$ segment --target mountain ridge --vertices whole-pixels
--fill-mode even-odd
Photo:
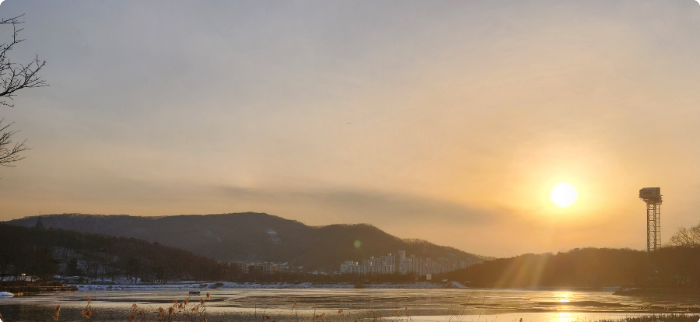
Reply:
[[[261,261],[287,262],[291,265],[336,272],[341,262],[348,260],[358,261],[402,250],[423,258],[455,257],[478,260],[486,258],[447,246],[441,246],[419,239],[403,239],[389,234],[370,224],[335,224],[323,226],[309,226],[297,221],[263,213],[245,212],[207,215],[185,215],[150,217],[123,215],[57,214],[26,217],[9,221],[5,223],[32,228],[40,217],[45,226],[88,233],[137,238],[187,250],[221,261],[229,262],[242,261],[246,262]],[[359,240],[359,247],[354,246]]]

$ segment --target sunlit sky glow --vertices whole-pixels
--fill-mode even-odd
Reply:
[[[664,198],[663,241],[679,226],[695,225],[700,204],[700,144],[700,7],[693,1],[494,1],[270,2],[248,1],[163,2],[123,1],[103,2],[6,0],[0,8],[2,18],[25,13],[24,42],[12,53],[18,62],[37,54],[48,61],[44,77],[52,86],[20,93],[13,109],[1,108],[0,115],[13,122],[32,149],[15,168],[0,168],[0,221],[40,214],[68,212],[154,216],[252,211],[265,212],[315,225],[367,222],[400,237],[420,238],[484,255],[503,256],[529,252],[557,251],[586,246],[644,248],[645,238],[644,206],[636,192],[644,186],[661,186]],[[579,199],[567,209],[556,206],[550,199],[551,188],[565,181],[577,189]],[[7,40],[7,27],[0,34]]]
[[[568,183],[560,183],[553,187],[550,193],[550,198],[553,203],[561,208],[565,208],[569,207],[575,203],[578,198],[578,193],[575,187]]]

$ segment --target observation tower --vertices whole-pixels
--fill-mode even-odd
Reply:
[[[647,236],[647,254],[649,255],[661,247],[661,230],[660,226],[662,197],[659,187],[649,187],[643,188],[639,191],[639,198],[643,200],[646,204]]]

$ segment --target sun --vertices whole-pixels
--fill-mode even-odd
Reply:
[[[559,183],[551,190],[550,194],[550,198],[553,203],[559,207],[566,208],[570,206],[575,203],[578,198],[578,193],[576,189],[572,185],[568,183]]]

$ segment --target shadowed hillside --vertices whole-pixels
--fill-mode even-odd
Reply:
[[[291,265],[331,271],[338,270],[340,263],[346,260],[360,260],[389,253],[396,253],[398,249],[422,257],[438,258],[452,256],[475,259],[480,257],[454,248],[435,245],[426,241],[401,239],[388,234],[377,228],[367,224],[349,225],[334,225],[315,227],[305,225],[299,222],[261,213],[237,213],[214,215],[188,215],[157,217],[144,217],[121,215],[96,215],[68,214],[35,216],[9,221],[9,224],[33,227],[40,216],[45,226],[76,231],[142,239],[184,249],[222,261],[264,261],[287,262]],[[355,248],[355,241],[359,241],[360,246]]]
[[[444,274],[440,277],[466,283],[475,287],[534,287],[541,286],[554,287],[561,286],[598,287],[627,285],[665,287],[700,288],[700,247],[663,247],[647,257],[646,251],[627,249],[587,248],[553,254],[527,254],[509,258],[496,259]]]
[[[615,286],[641,283],[646,275],[647,267],[647,261],[646,252],[628,249],[604,249],[586,248],[555,254],[525,254],[510,258],[504,258],[488,261],[446,274],[440,277],[463,282],[469,282],[469,285],[479,287],[525,287],[548,286],[580,286],[584,287]]]
[[[50,228],[29,228],[0,224],[0,276],[17,276],[23,274],[49,279],[55,274],[73,276],[110,277],[123,276],[131,278],[140,278],[144,281],[153,282],[186,279],[209,280],[224,278],[225,266],[213,260],[187,251],[132,238],[117,237],[84,233]]]

